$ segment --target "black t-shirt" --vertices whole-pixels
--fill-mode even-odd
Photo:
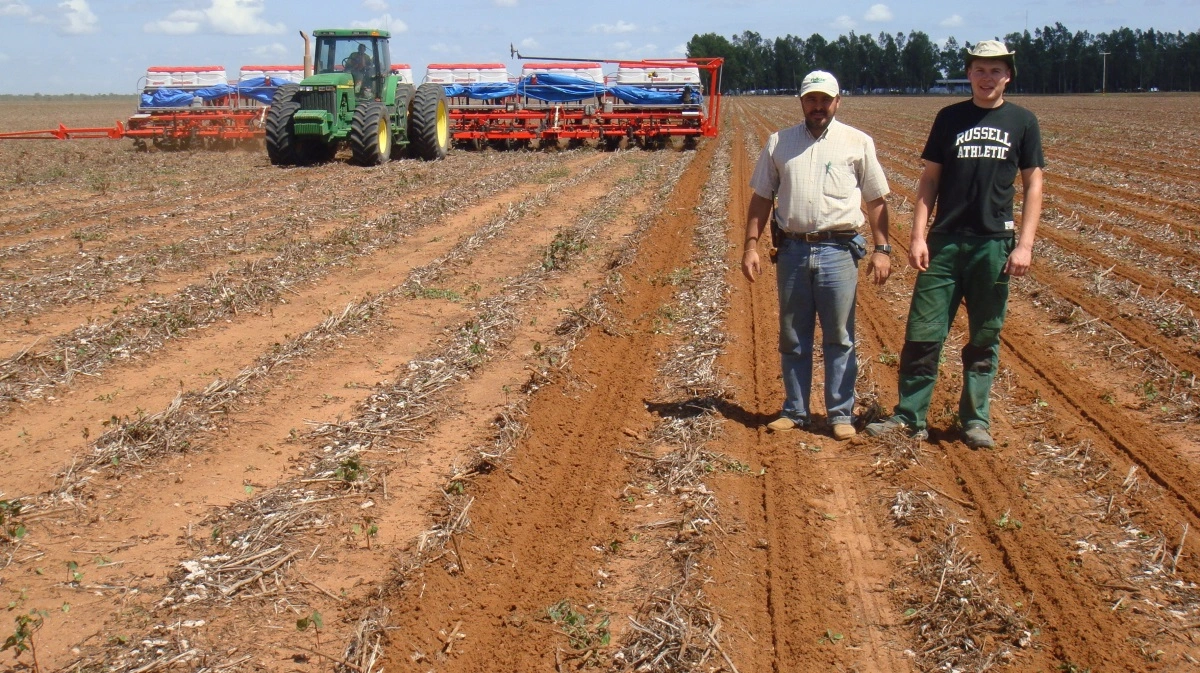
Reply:
[[[937,114],[921,158],[942,165],[931,232],[993,237],[1013,236],[1014,232],[1013,204],[1016,177],[1022,168],[1045,167],[1038,121],[1031,111],[1006,101],[995,109],[980,108],[968,100],[944,108]]]

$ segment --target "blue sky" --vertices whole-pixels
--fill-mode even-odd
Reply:
[[[784,0],[483,0],[296,0],[0,0],[0,94],[133,93],[147,66],[223,64],[234,78],[240,65],[300,63],[303,47],[297,31],[337,27],[374,26],[391,29],[393,60],[411,63],[418,80],[430,62],[502,62],[515,74],[521,66],[508,55],[511,42],[525,55],[614,59],[680,56],[693,34],[712,32],[730,37],[750,29],[769,39],[787,34],[805,37],[817,32],[831,40],[852,30],[873,35],[920,30],[939,42],[950,36],[971,42],[1061,22],[1071,31],[1105,32],[1121,26],[1189,33],[1200,29],[1200,0],[1018,0],[1011,2],[972,0],[846,0],[821,4]]]

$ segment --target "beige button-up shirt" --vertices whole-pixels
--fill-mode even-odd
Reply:
[[[804,123],[771,134],[761,153],[749,184],[755,193],[766,199],[775,198],[775,216],[782,230],[794,233],[856,229],[866,220],[861,203],[886,196],[890,191],[882,168],[877,159],[873,140],[867,134],[833,119],[819,138],[813,138]]]

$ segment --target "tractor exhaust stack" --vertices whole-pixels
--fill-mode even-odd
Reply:
[[[303,65],[304,69],[304,78],[312,77],[314,68],[313,68],[310,39],[304,31],[299,31],[301,37],[304,43]]]

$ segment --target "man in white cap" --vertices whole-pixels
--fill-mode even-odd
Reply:
[[[823,334],[824,392],[827,421],[834,438],[845,441],[856,434],[853,415],[857,369],[854,335],[858,261],[866,256],[875,283],[882,284],[890,274],[888,235],[887,183],[871,137],[834,119],[841,99],[837,80],[830,72],[814,71],[804,77],[800,90],[804,122],[771,135],[763,149],[750,182],[753,193],[748,211],[742,269],[745,276],[753,283],[762,272],[757,244],[772,215],[783,240],[777,240],[777,286],[780,309],[779,347],[785,395],[781,414],[767,426],[777,431],[809,426],[815,326],[819,318]],[[864,220],[862,209],[864,200],[874,246],[869,246],[858,230]]]
[[[968,342],[962,349],[963,384],[957,416],[964,442],[972,449],[991,448],[989,394],[998,364],[1000,334],[1006,314],[1010,277],[1027,274],[1041,211],[1044,160],[1037,118],[1029,111],[1004,100],[1004,90],[1016,72],[1014,56],[1001,41],[986,40],[975,45],[966,56],[967,75],[972,88],[972,99],[948,106],[937,114],[922,155],[925,165],[919,182],[909,254],[910,263],[919,271],[911,301],[899,374],[899,401],[891,418],[866,426],[867,433],[875,436],[898,429],[918,438],[927,437],[926,418],[938,372],[939,356],[959,304],[965,302],[969,321]],[[1015,179],[1020,173],[1024,196],[1019,229],[1013,214]],[[926,230],[936,205],[936,213],[926,239]]]

